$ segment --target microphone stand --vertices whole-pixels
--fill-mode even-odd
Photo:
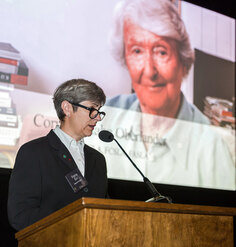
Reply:
[[[172,203],[172,199],[169,197],[164,196],[159,193],[156,189],[155,187],[147,177],[145,177],[141,171],[132,160],[126,152],[115,138],[114,139],[118,146],[119,146],[126,156],[137,170],[141,175],[143,178],[143,180],[147,188],[152,195],[153,197],[145,201],[148,202],[156,202],[165,199],[169,202],[167,203]]]

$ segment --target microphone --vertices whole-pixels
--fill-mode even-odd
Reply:
[[[165,199],[170,203],[172,203],[172,199],[168,197],[162,195],[157,191],[155,187],[147,177],[145,177],[141,171],[132,160],[126,152],[119,143],[114,137],[114,135],[110,132],[106,130],[103,130],[99,132],[99,139],[105,142],[111,142],[114,140],[127,157],[133,165],[143,178],[143,180],[147,188],[153,197],[145,202],[155,202]]]
[[[99,132],[99,136],[100,140],[104,141],[105,142],[110,142],[114,140],[114,135],[110,132],[106,130],[103,130]]]

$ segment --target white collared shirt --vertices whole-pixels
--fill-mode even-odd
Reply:
[[[55,129],[53,130],[56,135],[58,136],[61,141],[66,147],[69,151],[72,156],[82,175],[84,176],[85,171],[85,167],[84,148],[84,140],[82,139],[78,141],[77,141],[60,129],[61,128],[57,125]]]

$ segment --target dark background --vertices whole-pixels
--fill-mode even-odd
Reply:
[[[215,190],[189,187],[168,185],[159,184],[155,184],[155,186],[159,192],[163,195],[171,197],[174,203],[217,206],[230,207],[236,207],[236,192],[234,191]],[[10,226],[7,219],[7,205],[8,183],[11,171],[11,169],[0,168],[0,247],[9,247],[18,246],[14,236],[15,231]],[[109,179],[109,196],[113,199],[136,200],[145,201],[151,197],[144,184],[140,182],[136,182],[120,180]],[[189,2],[223,14],[227,16],[235,18],[235,13],[236,9],[234,6],[235,0],[186,0]]]
[[[226,99],[232,102],[233,97],[235,97],[235,63],[203,52],[195,48],[194,78],[194,103],[203,113],[204,105],[204,100],[206,96],[216,97],[217,98]]]
[[[212,10],[230,17],[235,18],[236,16],[235,0],[185,0],[183,1],[187,2],[203,7],[207,9]]]

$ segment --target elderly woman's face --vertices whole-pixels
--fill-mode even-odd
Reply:
[[[159,114],[165,116],[169,116],[169,114],[173,109],[177,108],[177,112],[180,102],[180,89],[184,71],[184,69],[179,59],[176,42],[174,40],[165,38],[157,35],[144,29],[127,19],[124,24],[125,59],[132,81],[132,85],[140,101],[142,111],[154,114]]]

